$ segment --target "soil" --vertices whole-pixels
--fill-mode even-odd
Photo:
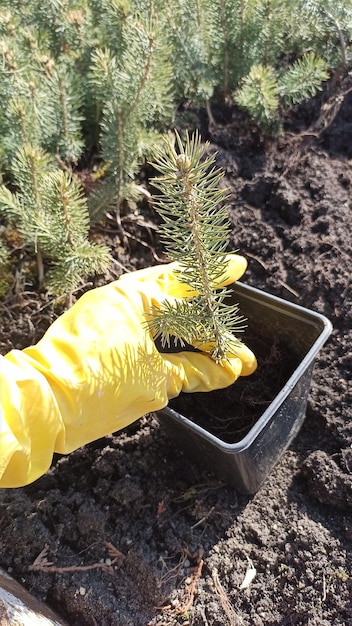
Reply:
[[[229,249],[237,249],[249,259],[246,283],[318,311],[330,319],[335,330],[317,357],[304,426],[256,495],[247,497],[215,479],[210,469],[200,469],[170,440],[153,415],[145,416],[127,429],[90,444],[68,456],[55,456],[50,471],[34,484],[22,489],[5,489],[0,492],[1,565],[36,596],[58,611],[73,626],[343,626],[352,622],[352,579],[350,546],[352,539],[352,503],[351,312],[352,96],[350,77],[287,114],[282,136],[269,139],[248,125],[236,109],[212,108],[216,123],[210,128],[203,112],[198,120],[202,136],[210,141],[210,151],[218,151],[217,164],[226,171],[225,183],[234,191],[229,213],[233,228]],[[117,271],[150,265],[164,259],[157,235],[157,221],[149,207],[142,214],[127,215],[124,222],[130,247],[123,249],[113,222],[96,229],[95,237],[107,241],[115,251]],[[33,291],[1,305],[0,352],[36,341],[59,310],[44,296]]]
[[[257,370],[249,377],[241,377],[232,385],[225,389],[213,391],[208,393],[181,394],[168,403],[171,408],[195,422],[224,442],[235,443],[244,438],[251,428],[282,389],[300,363],[288,346],[276,337],[263,335],[261,329],[249,327],[243,339],[256,355],[257,363]]]

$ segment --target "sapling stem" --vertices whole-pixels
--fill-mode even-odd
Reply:
[[[195,347],[208,352],[217,363],[234,355],[240,342],[234,335],[244,329],[244,319],[238,312],[238,305],[225,303],[231,291],[221,285],[227,277],[226,248],[230,226],[224,201],[229,193],[219,185],[224,173],[214,167],[215,155],[206,158],[207,143],[203,144],[197,132],[191,137],[187,134],[185,146],[176,132],[176,143],[170,139],[165,139],[165,149],[158,149],[153,165],[162,175],[153,179],[153,183],[160,193],[154,200],[156,209],[162,218],[161,235],[169,260],[179,262],[178,279],[185,287],[183,297],[171,303],[167,300],[150,313],[149,326],[156,338],[160,337],[162,346],[191,344]]]

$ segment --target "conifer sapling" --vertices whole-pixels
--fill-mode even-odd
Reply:
[[[158,149],[153,165],[161,175],[153,179],[153,183],[160,193],[154,200],[156,209],[162,218],[161,235],[169,260],[179,262],[178,280],[188,286],[189,296],[171,303],[167,300],[152,311],[147,322],[155,337],[160,339],[163,347],[191,345],[209,353],[217,363],[235,354],[240,341],[235,334],[244,330],[244,319],[239,313],[238,305],[226,303],[231,290],[225,287],[216,290],[216,285],[224,280],[227,274],[226,249],[230,226],[224,201],[228,194],[227,190],[218,187],[224,173],[214,167],[215,155],[206,158],[208,143],[202,144],[199,134],[195,132],[191,137],[187,134],[185,145],[176,133],[176,144],[170,139],[165,139],[166,150]]]

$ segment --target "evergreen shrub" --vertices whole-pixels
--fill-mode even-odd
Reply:
[[[108,212],[116,215],[117,231],[124,243],[121,215],[144,191],[137,178],[140,169],[171,128],[178,125],[178,111],[206,105],[210,117],[213,103],[222,101],[243,108],[252,120],[266,132],[279,132],[282,110],[314,95],[332,73],[349,67],[352,9],[350,0],[172,0],[76,0],[2,0],[0,11],[0,172],[2,179],[0,194],[0,226],[11,223],[20,230],[24,244],[37,258],[37,276],[32,279],[55,294],[69,293],[90,275],[107,271],[110,257],[106,248],[89,242],[89,226]],[[91,171],[93,193],[86,196],[78,177],[83,165]],[[1,252],[0,262],[4,267],[6,254]]]

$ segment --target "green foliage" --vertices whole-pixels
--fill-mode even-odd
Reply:
[[[57,183],[51,202],[58,202],[57,214],[62,214],[62,201],[58,189],[58,166],[66,173],[66,183],[77,187],[78,182],[70,172],[83,166],[92,169],[91,156],[99,173],[93,193],[86,199],[91,223],[109,213],[115,213],[122,240],[121,212],[139,197],[142,188],[138,183],[139,168],[148,160],[153,146],[160,144],[161,138],[175,123],[175,113],[180,106],[197,108],[217,100],[243,107],[254,121],[267,131],[278,132],[282,109],[310,97],[320,88],[330,72],[348,68],[351,59],[352,21],[352,0],[187,0],[39,0],[2,0],[0,10],[0,173],[8,188],[2,187],[2,213],[9,215],[11,203],[27,201],[27,213],[53,212],[52,203],[47,204],[44,187],[40,184],[35,195],[32,178],[18,180],[16,166],[31,145],[39,160],[36,167],[38,179],[44,174]],[[94,268],[95,251],[90,247],[87,227],[84,241],[80,234],[75,240],[77,268],[72,260],[71,249],[61,247],[61,254],[68,254],[68,269],[62,270],[63,283],[70,289],[69,272],[82,276],[88,267]],[[41,253],[54,264],[54,258],[45,246],[41,225],[28,217],[33,232],[25,238],[37,252],[38,268],[42,266]],[[33,242],[35,228],[43,239],[38,249]],[[46,277],[54,288],[53,273],[48,271]],[[54,229],[52,216],[45,223]],[[58,264],[54,272],[58,278],[61,271]]]
[[[323,57],[332,69],[341,65],[347,67],[351,61],[352,19],[352,6],[350,0],[300,0],[298,4],[300,7],[300,29],[297,33],[297,46],[299,50],[309,49],[313,49],[316,54]]]
[[[349,59],[349,43],[351,39],[351,0],[307,0],[230,0],[174,0],[160,13],[173,50],[173,69],[176,94],[180,99],[185,98],[197,104],[216,96],[231,102],[231,96],[250,74],[253,67],[269,67],[279,73],[289,67],[289,62],[302,58],[305,52],[314,52],[316,57],[322,57],[329,67],[334,67],[340,63],[342,58]],[[264,101],[268,94],[263,93]],[[267,84],[263,77],[263,86]]]
[[[102,197],[105,201],[105,209],[113,209],[120,226],[121,203],[126,199],[132,199],[136,197],[137,186],[133,184],[140,165],[148,155],[151,146],[158,141],[159,135],[155,129],[171,123],[173,113],[171,87],[171,69],[162,35],[154,27],[152,14],[149,19],[143,22],[130,16],[125,18],[119,33],[120,41],[120,51],[98,48],[93,52],[90,80],[95,96],[101,110],[100,133],[101,156],[108,165],[107,175],[98,191],[90,200],[90,210],[95,219],[99,217],[99,208],[102,204]]]
[[[81,109],[83,101],[82,78],[78,76],[72,57],[66,54],[55,61],[46,47],[47,42],[34,27],[23,25],[15,16],[10,18],[9,12],[3,12],[0,16],[0,21],[6,32],[0,40],[0,49],[4,60],[3,79],[0,85],[0,94],[2,105],[0,111],[0,126],[1,130],[0,149],[5,156],[7,164],[24,143],[39,146],[59,155],[62,160],[76,162],[82,153],[83,143],[81,124],[82,116]]]
[[[88,34],[88,11],[85,2],[73,2],[54,0],[44,4],[36,0],[30,0],[26,3],[5,1],[0,12],[0,50],[3,61],[2,80],[0,84],[0,158],[11,186],[2,185],[0,189],[0,212],[15,223],[26,243],[36,253],[39,285],[44,284],[52,293],[59,294],[70,292],[82,282],[85,276],[106,270],[110,259],[107,248],[89,242],[88,237],[90,225],[86,199],[78,179],[68,172],[81,157],[84,147],[82,127],[85,91],[85,83],[78,69],[83,70],[90,38]],[[58,169],[58,162],[63,166],[64,172]],[[44,264],[47,270],[44,278]]]
[[[180,102],[184,98],[199,105],[212,96],[216,82],[216,74],[211,56],[212,24],[214,13],[211,3],[200,0],[176,0],[165,4],[160,19],[171,49],[173,82],[176,97]]]
[[[149,324],[156,337],[160,337],[163,345],[169,345],[174,338],[182,345],[186,343],[208,350],[214,360],[219,361],[235,351],[239,341],[231,333],[243,330],[243,319],[238,314],[238,306],[224,304],[229,291],[226,287],[216,291],[216,285],[226,274],[226,250],[229,227],[226,207],[222,204],[228,192],[219,186],[223,173],[213,167],[215,156],[204,158],[208,145],[202,143],[198,134],[187,136],[185,146],[176,133],[176,147],[171,139],[165,141],[167,149],[157,151],[153,164],[162,175],[153,179],[153,183],[160,193],[155,199],[155,206],[163,221],[161,236],[165,244],[169,260],[180,263],[179,280],[189,287],[190,296],[171,304],[167,302],[152,310],[149,320]]]
[[[241,88],[235,96],[235,100],[238,105],[248,111],[250,115],[262,128],[271,129],[277,128],[279,123],[279,105],[290,105],[298,103],[314,95],[321,87],[322,82],[328,79],[326,62],[312,53],[308,53],[298,60],[284,72],[280,73],[275,71],[272,66],[253,66],[249,74],[244,80]]]
[[[49,104],[46,118],[46,123],[50,125],[51,131],[43,143],[50,153],[58,154],[65,162],[76,163],[82,154],[84,145],[81,126],[83,119],[81,111],[83,104],[83,92],[81,80],[77,73],[73,64],[69,59],[65,63],[56,64],[47,74],[43,85]]]
[[[262,127],[267,127],[273,122],[277,115],[279,104],[279,89],[274,70],[270,66],[254,65],[251,70],[248,76],[244,79],[242,87],[238,92],[235,98],[236,103],[241,107],[246,109],[254,120]]]
[[[304,55],[302,59],[297,60],[288,70],[281,75],[278,82],[279,86],[279,91],[282,102],[286,105],[295,104],[308,99],[312,96],[320,89],[322,84],[328,78],[327,65],[324,60],[314,55],[315,54],[311,52]]]
[[[13,192],[4,185],[0,185],[0,209],[14,222],[27,244],[35,250],[37,257],[39,282],[42,283],[44,278],[44,259],[48,260],[49,270],[46,283],[49,290],[58,294],[70,292],[78,286],[86,275],[105,272],[110,262],[110,256],[106,247],[97,245],[87,240],[89,225],[87,202],[78,179],[64,171],[57,169],[50,155],[37,148],[25,145],[18,153],[12,165],[13,178],[17,191]]]

